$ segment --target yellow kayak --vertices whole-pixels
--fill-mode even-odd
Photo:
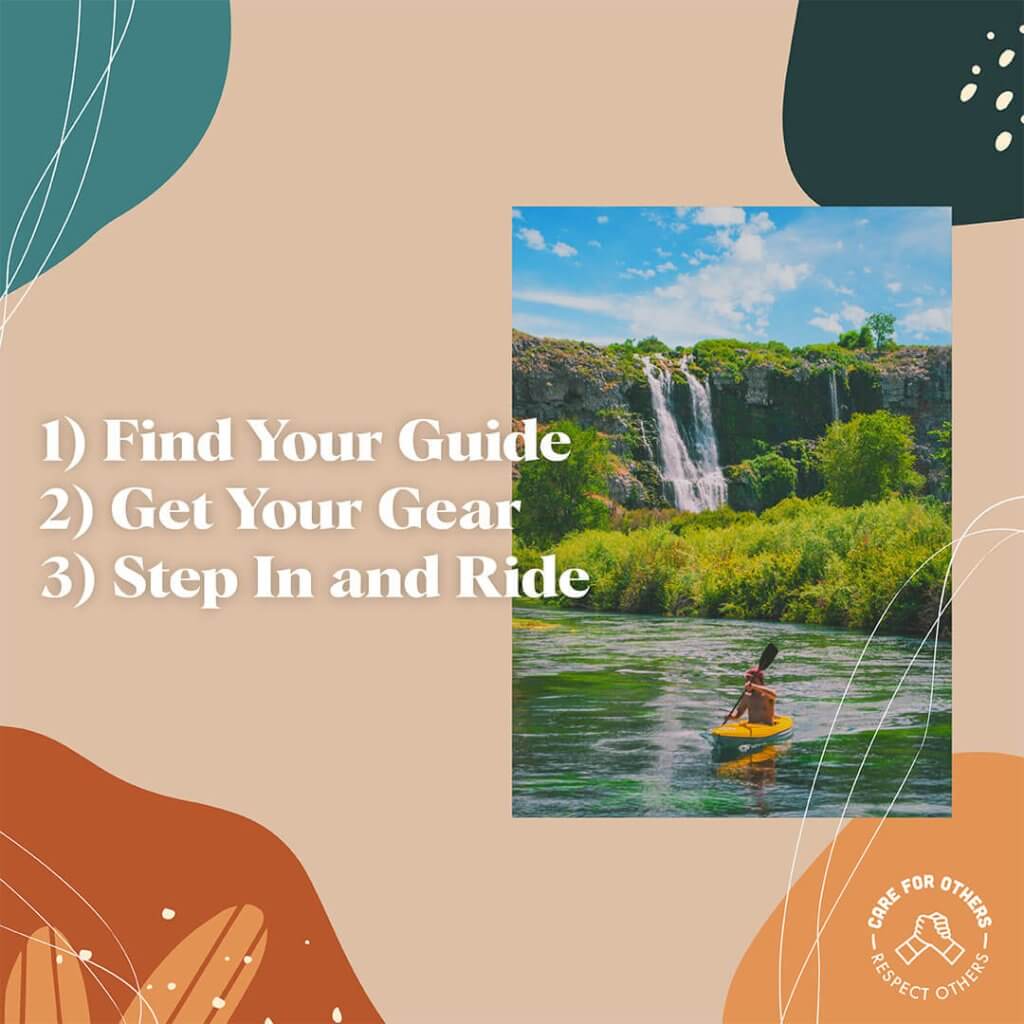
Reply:
[[[788,716],[775,716],[772,724],[755,724],[745,721],[735,721],[724,724],[710,730],[715,749],[718,753],[738,755],[768,744],[788,739],[793,731],[793,719]]]

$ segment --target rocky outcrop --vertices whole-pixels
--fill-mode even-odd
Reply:
[[[650,399],[642,373],[631,374],[627,361],[615,358],[607,349],[574,341],[538,338],[514,330],[512,341],[513,363],[513,415],[520,418],[535,417],[543,423],[569,417],[584,426],[604,429],[635,404],[650,409]]]
[[[919,466],[934,490],[938,482],[932,455],[937,443],[929,433],[950,418],[951,354],[950,346],[906,346],[887,352],[828,354],[824,349],[786,350],[775,356],[762,345],[730,352],[728,360],[713,357],[697,346],[690,356],[690,370],[709,380],[713,420],[721,464],[731,467],[772,449],[792,459],[793,443],[800,442],[805,450],[824,434],[836,415],[846,421],[855,413],[881,409],[909,417],[914,424]],[[616,472],[610,483],[610,497],[629,508],[664,504],[659,461],[658,434],[651,403],[651,393],[638,355],[570,340],[543,339],[513,331],[513,413],[516,418],[536,417],[541,423],[566,418],[606,433],[616,458]],[[693,407],[686,378],[678,371],[679,357],[655,357],[665,371],[673,373],[672,405],[683,432],[693,435]],[[797,493],[814,493],[821,480],[796,460],[800,472]],[[734,474],[737,501],[743,504],[741,477]]]

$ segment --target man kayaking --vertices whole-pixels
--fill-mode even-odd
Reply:
[[[739,699],[720,725],[711,729],[713,760],[720,761],[735,758],[759,747],[789,739],[793,732],[793,719],[789,716],[775,714],[776,692],[764,685],[764,672],[773,662],[779,651],[773,643],[768,643],[757,664],[746,671],[744,689]],[[748,716],[745,722],[737,721],[745,712]]]
[[[729,715],[729,719],[738,719],[746,711],[750,724],[772,725],[775,721],[775,712],[776,692],[764,684],[764,672],[757,666],[753,666],[744,673],[745,683],[743,696]]]

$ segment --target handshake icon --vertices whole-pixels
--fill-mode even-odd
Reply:
[[[896,951],[905,964],[909,965],[930,948],[950,965],[955,964],[964,953],[964,947],[953,939],[947,917],[938,911],[930,914],[922,914],[917,917],[913,933],[897,947]]]

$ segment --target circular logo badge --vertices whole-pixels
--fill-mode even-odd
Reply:
[[[984,898],[970,883],[953,875],[921,873],[906,876],[879,895],[867,919],[870,963],[879,980],[897,995],[915,1001],[945,1001],[964,998],[981,981],[990,962],[989,932],[993,919]]]

